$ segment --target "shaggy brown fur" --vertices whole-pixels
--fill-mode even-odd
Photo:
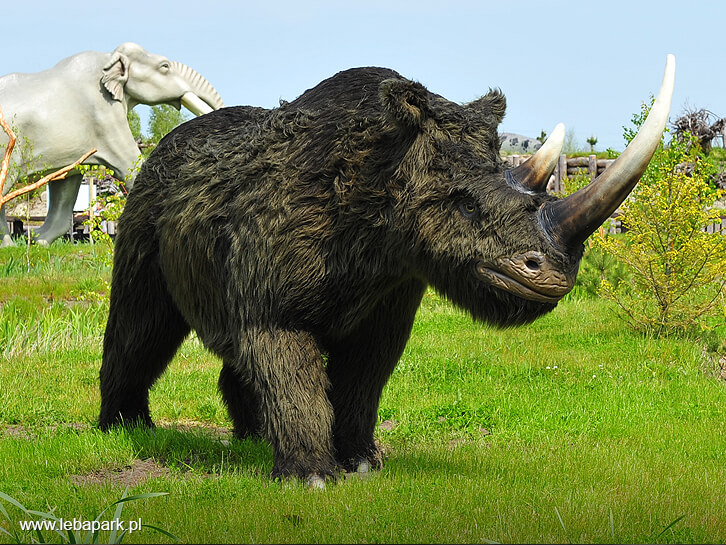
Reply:
[[[459,106],[388,69],[366,68],[344,71],[275,110],[241,107],[222,109],[187,122],[165,137],[143,166],[120,221],[102,369],[100,427],[136,421],[151,425],[147,390],[160,375],[191,328],[223,362],[219,385],[238,436],[262,435],[274,445],[274,475],[332,476],[338,468],[354,469],[362,462],[381,465],[373,437],[380,394],[407,342],[417,308],[428,284],[478,319],[502,326],[524,324],[553,309],[554,305],[525,300],[491,286],[475,273],[476,261],[534,250],[545,253],[565,270],[576,269],[582,249],[571,255],[559,254],[544,238],[536,218],[537,209],[549,196],[523,194],[505,183],[496,129],[505,112],[505,98],[497,89],[470,103]]]

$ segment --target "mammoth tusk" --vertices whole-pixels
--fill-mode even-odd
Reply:
[[[559,123],[541,147],[526,161],[520,165],[506,172],[507,181],[512,186],[526,193],[541,193],[545,192],[550,177],[558,161],[565,138],[565,124]]]
[[[197,116],[205,114],[213,111],[213,108],[201,99],[195,94],[191,92],[187,92],[181,97],[181,101],[183,105]]]
[[[539,211],[541,225],[557,246],[566,249],[583,242],[609,217],[626,198],[642,175],[661,140],[663,131],[669,115],[674,86],[675,70],[675,56],[668,54],[663,80],[657,98],[639,132],[616,161],[587,186],[562,200],[545,203]]]
[[[175,61],[171,61],[171,65],[176,72],[183,77],[186,82],[190,85],[189,90],[198,97],[203,97],[203,100],[215,110],[224,107],[224,103],[215,88],[202,76],[197,72],[188,66]]]

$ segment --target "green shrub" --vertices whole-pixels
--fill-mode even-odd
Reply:
[[[713,165],[706,160],[695,139],[687,135],[680,139],[672,139],[668,146],[661,143],[640,181],[629,198],[622,205],[622,223],[627,228],[626,237],[606,236],[604,232],[594,237],[595,245],[625,265],[631,273],[629,282],[615,283],[606,278],[602,282],[601,293],[618,304],[624,318],[637,330],[659,334],[709,328],[723,319],[726,284],[726,238],[721,234],[709,234],[703,228],[720,220],[720,211],[712,207],[721,194],[710,184],[713,174]],[[634,116],[633,121],[636,126],[641,124],[649,108],[644,104],[641,113]],[[626,129],[626,139],[631,139],[636,131]]]
[[[613,285],[622,285],[624,288],[629,285],[630,272],[626,266],[612,255],[606,252],[598,245],[590,241],[586,245],[585,252],[580,264],[577,280],[571,296],[578,297],[595,297],[599,295],[600,286],[604,280]],[[603,228],[594,235],[605,237]],[[625,235],[617,234],[616,236],[621,238]]]

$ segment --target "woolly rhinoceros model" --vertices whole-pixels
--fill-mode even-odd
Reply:
[[[102,397],[100,428],[124,423],[151,424],[147,393],[192,328],[222,363],[219,386],[238,436],[263,436],[274,446],[274,476],[295,476],[319,484],[340,470],[365,471],[382,463],[373,437],[380,395],[407,342],[423,294],[428,284],[479,321],[505,326],[525,324],[550,311],[573,288],[585,239],[615,210],[640,178],[661,138],[669,112],[674,78],[674,60],[669,57],[661,91],[641,131],[618,160],[587,187],[561,201],[545,193],[545,185],[558,158],[565,132],[561,124],[532,159],[508,171],[500,160],[497,127],[505,112],[505,97],[495,90],[470,103],[457,105],[386,68],[361,68],[341,72],[292,101],[272,110],[249,107],[224,108],[187,122],[165,137],[142,167],[119,224],[100,384]]]

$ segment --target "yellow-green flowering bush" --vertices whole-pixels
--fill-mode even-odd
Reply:
[[[667,147],[661,143],[645,173],[629,198],[622,205],[622,222],[627,231],[624,236],[608,236],[602,231],[593,238],[595,244],[627,266],[631,273],[629,281],[614,285],[603,279],[600,293],[616,302],[624,317],[635,329],[660,334],[708,328],[725,322],[724,303],[726,292],[726,233],[707,233],[705,227],[720,222],[721,211],[712,207],[722,193],[710,185],[713,166],[706,161],[695,140],[687,135],[680,140],[673,139]],[[644,119],[648,109],[644,106],[641,115],[636,115],[633,120],[636,125]],[[626,138],[635,133],[626,131]]]

